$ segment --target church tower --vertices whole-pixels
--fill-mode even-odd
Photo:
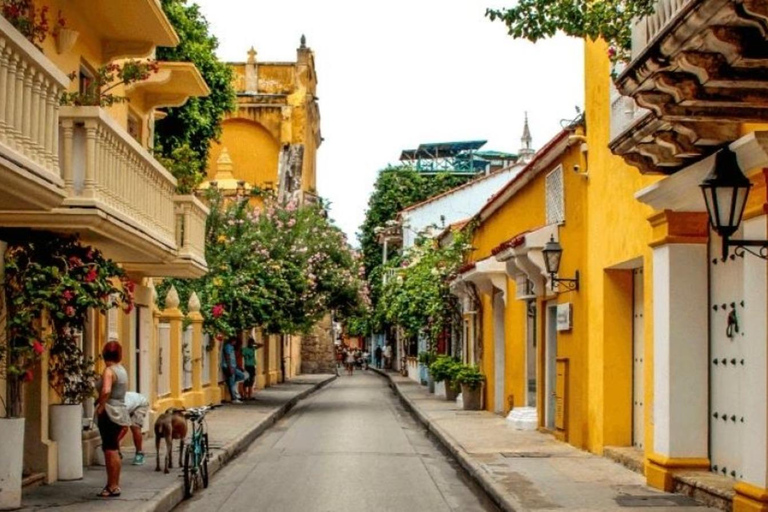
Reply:
[[[519,151],[519,158],[518,162],[523,163],[529,162],[535,154],[535,151],[532,146],[532,138],[529,127],[527,112],[525,112],[525,118],[523,132],[521,139],[521,147]]]

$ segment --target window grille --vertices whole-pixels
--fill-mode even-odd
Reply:
[[[564,188],[563,171],[563,167],[559,166],[546,176],[545,182],[546,204],[546,216],[547,224],[559,224],[565,222]]]

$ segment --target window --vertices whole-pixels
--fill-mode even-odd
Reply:
[[[546,220],[547,224],[560,224],[565,222],[564,188],[563,169],[562,164],[549,173],[545,179],[546,209]]]

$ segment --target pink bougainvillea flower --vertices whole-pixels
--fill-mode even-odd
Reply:
[[[123,310],[126,314],[130,314],[132,312],[133,308],[133,304],[132,303],[128,303],[124,305]]]
[[[75,256],[71,256],[68,261],[71,266],[76,267],[82,266],[83,263],[81,259]]]
[[[23,374],[22,379],[25,382],[30,382],[34,379],[34,375],[33,370],[29,369]]]
[[[70,317],[74,316],[75,315],[75,311],[74,307],[70,306],[67,306],[65,309],[65,314]]]
[[[63,298],[67,301],[69,301],[73,299],[74,297],[74,293],[70,290],[65,290],[62,294]]]
[[[211,310],[212,315],[214,318],[218,318],[222,316],[224,312],[224,306],[220,304],[219,304],[212,306],[212,312]]]
[[[33,349],[36,354],[41,355],[44,351],[44,346],[40,341],[36,340],[34,340],[32,344]]]
[[[95,268],[91,268],[86,275],[84,279],[85,281],[89,283],[95,281],[98,276],[98,272]]]

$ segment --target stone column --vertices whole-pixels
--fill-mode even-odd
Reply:
[[[178,308],[180,301],[176,289],[172,286],[169,290],[165,302],[166,308],[161,315],[161,320],[170,324],[170,395],[171,399],[178,402],[178,406],[182,405],[182,330],[182,325],[183,315]]]
[[[210,354],[209,377],[209,386],[207,399],[212,403],[217,404],[221,403],[222,395],[222,391],[219,385],[219,373],[220,361],[221,341],[214,337],[211,340],[212,348]]]
[[[202,383],[203,349],[203,318],[200,312],[201,306],[200,301],[196,293],[193,292],[189,300],[187,317],[191,324],[192,330],[192,345],[191,349],[192,365],[192,390],[190,400],[193,406],[198,406],[203,405],[204,400]]]
[[[654,229],[653,254],[653,314],[654,336],[653,349],[654,359],[653,450],[647,455],[646,474],[648,485],[668,491],[672,491],[674,471],[693,469],[708,470],[708,305],[707,214],[702,212],[690,213],[664,211],[649,218]]]

